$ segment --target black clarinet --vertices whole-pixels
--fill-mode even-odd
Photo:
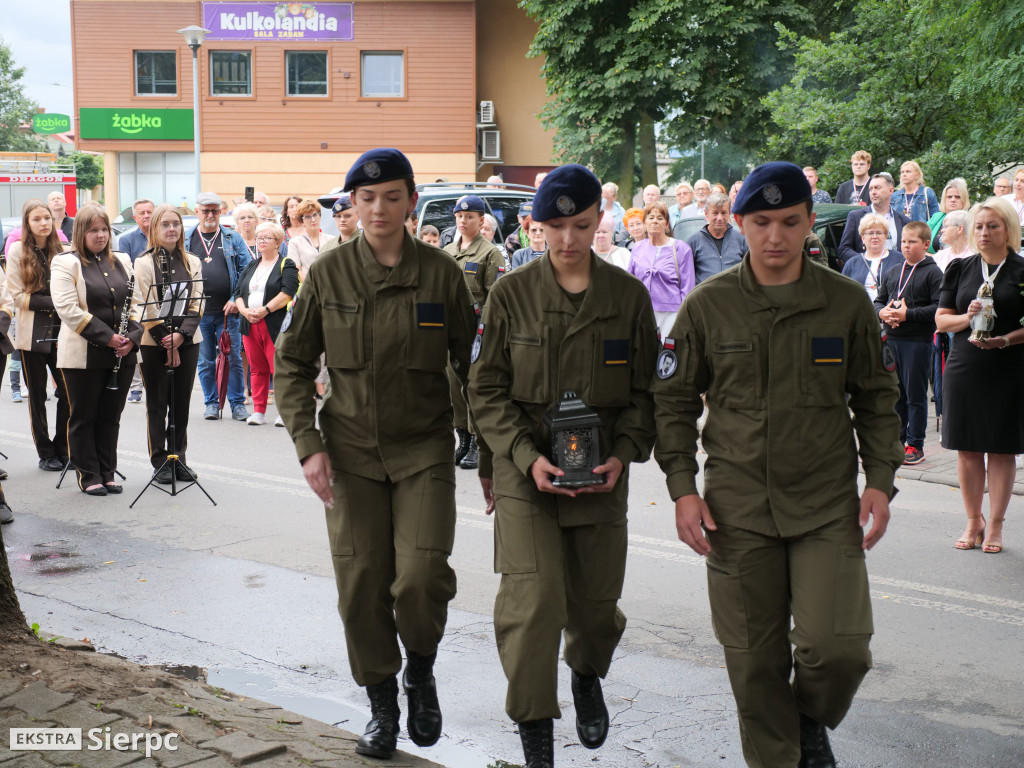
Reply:
[[[129,278],[127,285],[127,295],[122,310],[118,331],[118,335],[125,336],[128,326],[130,318],[131,303],[133,296],[135,277],[134,272]],[[106,388],[109,390],[118,390],[118,385],[117,380],[119,371],[123,357],[119,356],[112,371]]]

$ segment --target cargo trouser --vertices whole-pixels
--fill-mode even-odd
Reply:
[[[849,515],[806,534],[791,538],[771,537],[721,524],[707,534],[712,548],[707,560],[709,595],[715,634],[724,648],[727,668],[737,707],[744,757],[751,768],[795,767],[800,759],[799,717],[801,713],[833,729],[842,721],[865,674],[871,667],[869,642],[873,627],[865,557],[861,546],[863,535],[854,515]]]
[[[494,626],[499,655],[508,683],[506,711],[514,722],[560,717],[557,691],[558,653],[563,629],[565,636],[564,661],[579,674],[606,677],[614,651],[626,626],[626,618],[617,605],[624,579],[627,544],[627,519],[605,524],[559,528],[557,517],[528,501],[506,497],[498,498],[495,519],[495,572],[502,574],[494,610]]]
[[[463,394],[460,380],[449,364],[447,371],[453,408],[453,426],[457,429],[464,429],[474,433],[469,417],[469,408],[468,403]]]
[[[456,574],[447,562],[452,550],[456,517],[454,463],[432,466],[402,481],[378,481],[334,469],[334,506],[325,510],[338,594],[338,608],[344,627],[352,676],[360,686],[375,685],[397,674],[402,666],[402,654],[398,644],[399,637],[406,650],[425,657],[435,653],[445,630],[448,604],[456,593]]]

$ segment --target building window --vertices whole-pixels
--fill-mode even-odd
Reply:
[[[404,97],[404,53],[400,51],[361,52],[361,97],[384,97],[399,98]]]
[[[216,96],[252,96],[251,51],[210,51],[211,95]]]
[[[287,91],[287,96],[326,96],[328,92],[327,87],[327,51],[290,51],[286,53]]]
[[[176,51],[135,51],[135,71],[136,95],[177,95]]]

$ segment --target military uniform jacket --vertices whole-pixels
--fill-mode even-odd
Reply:
[[[454,257],[464,275],[466,283],[478,307],[484,307],[490,292],[495,283],[506,271],[505,255],[493,244],[487,240],[479,233],[465,250],[459,251],[458,244],[461,236],[457,234],[455,240],[443,249]]]
[[[897,377],[883,368],[879,321],[863,287],[829,270],[816,267],[804,256],[801,278],[794,284],[795,302],[780,308],[755,281],[748,253],[743,263],[702,283],[684,301],[666,348],[674,344],[676,367],[663,351],[654,387],[658,433],[655,455],[665,474],[672,499],[696,493],[698,420],[703,410],[700,394],[707,393],[708,416],[701,437],[706,454],[704,497],[716,522],[767,535],[788,537],[805,533],[858,510],[857,446],[868,486],[892,496],[894,473],[904,458],[895,406],[898,395]]]
[[[55,312],[49,288],[49,266],[44,271],[47,290],[31,292],[25,290],[21,264],[25,258],[40,258],[34,250],[26,255],[19,240],[11,245],[7,258],[7,276],[9,288],[18,316],[18,321],[13,341],[15,349],[48,354],[59,329],[59,320]],[[62,248],[68,247],[62,243]]]
[[[453,414],[446,368],[450,358],[453,371],[465,382],[475,321],[472,300],[459,270],[447,254],[406,234],[400,263],[392,269],[379,264],[364,236],[355,238],[321,254],[311,266],[276,341],[275,374],[276,402],[292,436],[300,460],[326,449],[335,469],[380,481],[388,478],[397,482],[431,466],[453,462]],[[317,431],[313,381],[319,370],[322,352],[329,372],[332,391],[320,411]]]
[[[128,280],[133,271],[129,254],[114,251],[117,264],[112,268],[105,258],[99,262],[91,259],[84,267],[78,254],[73,252],[57,255],[52,262],[51,289],[56,310],[62,321],[58,339],[57,354],[57,367],[78,369],[113,368],[117,359],[115,351],[107,345],[114,333],[118,331],[127,296]],[[138,346],[141,342],[143,331],[140,321],[142,296],[136,282],[129,308],[129,321],[126,334]],[[132,363],[134,351],[128,354]]]
[[[649,296],[641,281],[591,253],[591,281],[578,312],[558,283],[548,254],[513,271],[494,287],[478,329],[479,353],[470,373],[470,406],[478,428],[494,455],[495,496],[528,500],[557,515],[561,526],[606,523],[626,517],[629,463],[647,461],[654,441],[653,400],[649,390],[657,351],[657,330]],[[573,390],[600,417],[599,444],[601,462],[615,455],[625,468],[613,492],[572,497],[539,492],[528,471],[541,454],[551,458],[553,442],[544,415],[558,405],[565,390]]]

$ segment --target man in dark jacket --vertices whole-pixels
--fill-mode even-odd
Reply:
[[[747,249],[746,239],[738,230],[730,225],[730,201],[727,195],[717,192],[710,195],[707,199],[704,213],[708,223],[700,230],[689,237],[686,242],[693,253],[696,284],[741,262]]]
[[[859,232],[860,220],[872,211],[886,218],[889,231],[885,246],[889,251],[896,250],[901,240],[903,226],[910,220],[901,213],[891,209],[890,202],[895,186],[893,179],[888,173],[880,173],[873,176],[868,187],[872,204],[852,211],[848,215],[843,234],[838,250],[840,268],[855,254],[864,252],[865,248]]]
[[[915,221],[907,224],[903,229],[901,245],[905,263],[887,270],[873,303],[880,319],[886,324],[890,347],[894,353],[900,393],[896,408],[901,421],[901,441],[905,446],[904,464],[913,465],[924,461],[923,447],[928,413],[927,391],[932,339],[936,329],[935,318],[943,276],[942,270],[927,253],[931,238],[930,228],[923,222]]]

